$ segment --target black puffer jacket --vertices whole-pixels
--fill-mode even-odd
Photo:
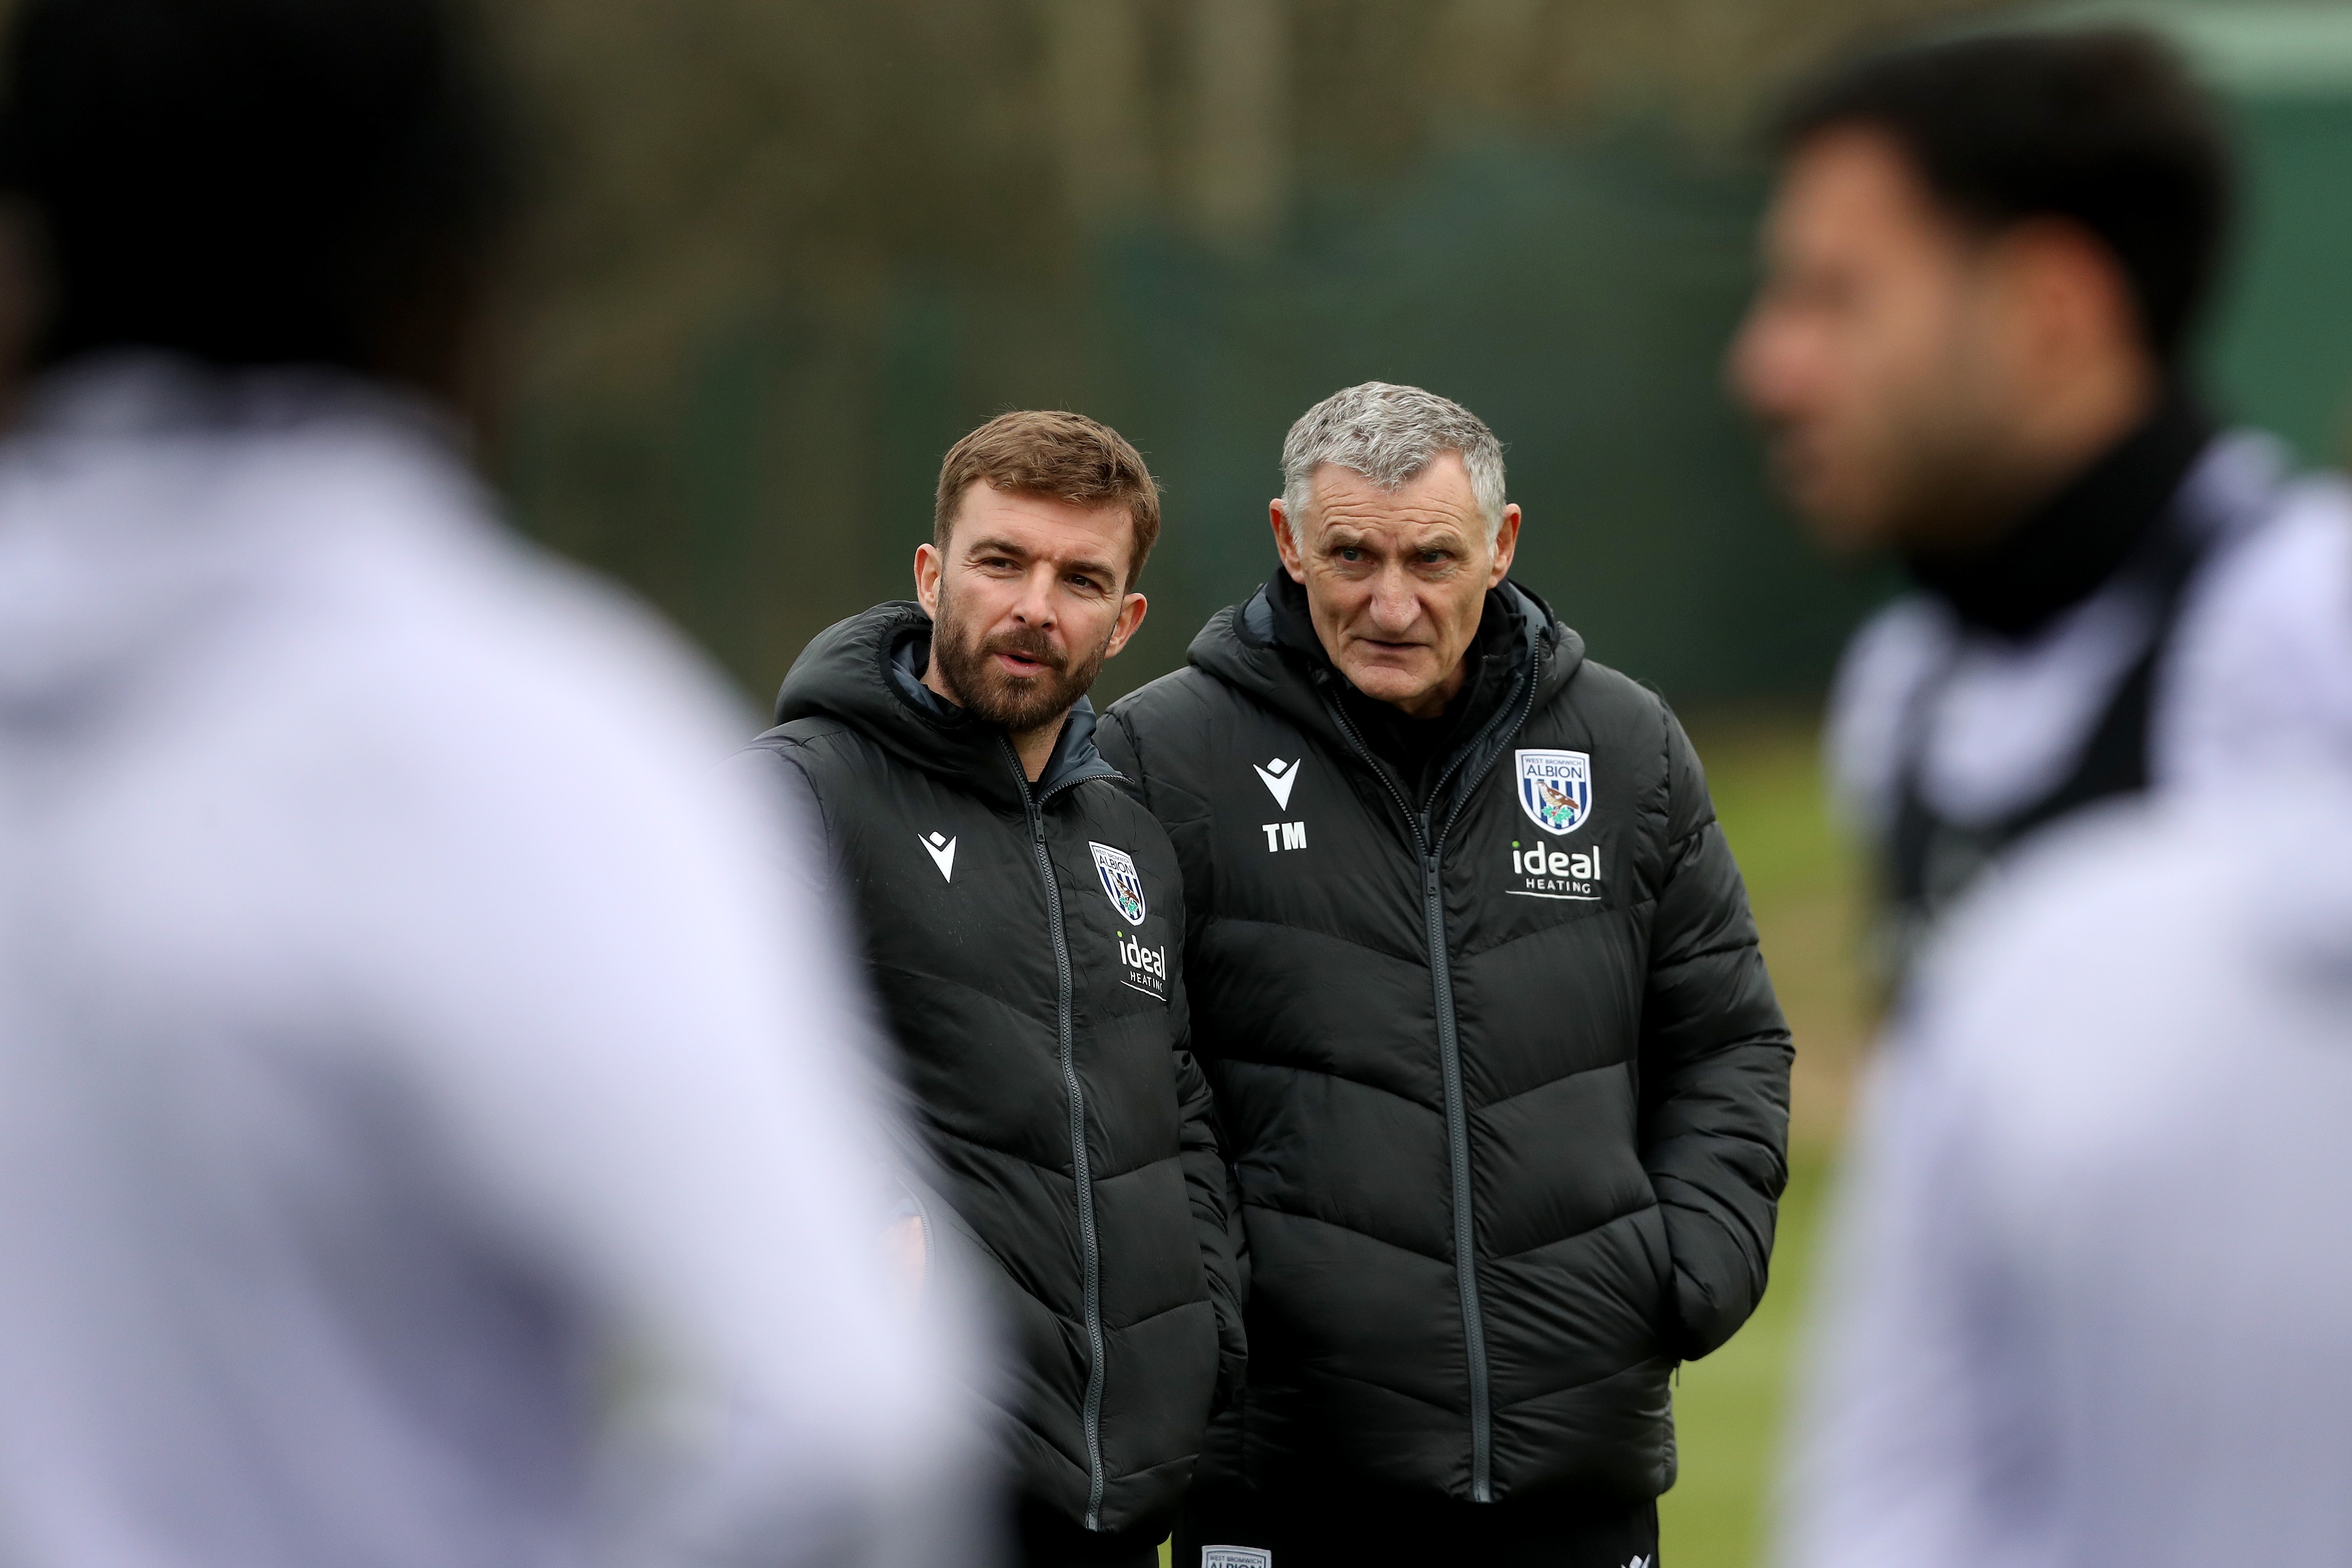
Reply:
[[[919,685],[931,625],[918,605],[899,603],[841,622],[811,643],[782,684],[774,728],[743,759],[817,802],[832,857],[856,902],[874,985],[895,1038],[956,1229],[974,1238],[1003,1305],[1016,1352],[1009,1426],[1021,1487],[1091,1528],[1109,1531],[1171,1515],[1189,1479],[1213,1405],[1238,1385],[1244,1359],[1234,1268],[1227,1237],[1226,1183],[1205,1085],[1186,1047],[1181,879],[1164,833],[1094,749],[1092,708],[1079,704],[1039,781],[1028,784],[1006,737]]]
[[[1713,1350],[1745,1321],[1763,1291],[1784,1162],[1790,1039],[1761,962],[1742,885],[1687,739],[1655,695],[1582,657],[1581,641],[1533,596],[1507,583],[1486,600],[1485,697],[1429,775],[1429,800],[1369,748],[1306,621],[1303,593],[1280,574],[1249,604],[1216,616],[1192,646],[1192,666],[1123,699],[1104,719],[1104,753],[1139,782],[1184,863],[1194,1036],[1239,1173],[1250,1260],[1250,1387],[1213,1435],[1202,1472],[1275,1486],[1289,1477],[1336,1477],[1487,1500],[1568,1485],[1654,1496],[1675,1475],[1668,1379],[1675,1362]]]

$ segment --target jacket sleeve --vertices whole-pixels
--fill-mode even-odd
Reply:
[[[771,738],[742,748],[719,764],[721,771],[742,781],[756,799],[773,805],[773,819],[783,829],[777,838],[792,852],[779,858],[772,871],[793,885],[794,895],[816,899],[821,906],[839,902],[840,895],[828,871],[834,865],[825,803],[802,764],[794,758],[791,742],[779,742]]]
[[[1715,816],[1697,757],[1678,723],[1666,715],[1667,816],[1666,863],[1654,924],[1640,1040],[1642,1157],[1663,1209],[1673,1268],[1668,1349],[1679,1358],[1701,1357],[1725,1342],[1749,1316],[1765,1290],[1779,1197],[1784,1186],[1791,1041],[1764,965],[1740,874]]]
[[[1212,1415],[1223,1411],[1239,1395],[1246,1371],[1246,1340],[1242,1313],[1247,1299],[1247,1252],[1237,1183],[1224,1152],[1212,1091],[1190,1045],[1189,997],[1182,984],[1181,963],[1171,1004],[1179,1011],[1175,1067],[1182,1124],[1182,1165],[1219,1331],[1220,1370]],[[1183,872],[1185,919],[1178,923],[1189,953],[1194,934],[1190,920],[1203,906],[1193,857],[1187,854],[1189,834],[1169,825],[1160,809],[1163,800],[1144,768],[1140,744],[1123,712],[1108,713],[1097,731],[1098,750],[1123,773],[1170,833]]]

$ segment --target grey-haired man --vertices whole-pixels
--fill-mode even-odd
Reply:
[[[1291,428],[1271,521],[1281,567],[1249,603],[1212,618],[1181,669],[1113,707],[1100,741],[1171,831],[1184,873],[1194,1031],[1238,1175],[1252,1267],[1250,1387],[1214,1431],[1176,1542],[1179,1564],[1470,1562],[1623,1567],[1655,1556],[1657,1498],[1675,1474],[1667,1380],[1675,1363],[1723,1343],[1762,1294],[1783,1171],[1790,1041],[1759,953],[1744,892],[1687,739],[1654,694],[1585,658],[1580,638],[1507,575],[1520,526],[1493,433],[1465,408],[1420,389],[1371,383],[1335,394]]]

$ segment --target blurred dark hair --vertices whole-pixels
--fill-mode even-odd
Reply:
[[[1859,58],[1803,89],[1784,106],[1771,129],[1775,145],[1786,153],[1822,132],[1853,125],[1881,130],[1901,145],[1933,196],[1964,219],[1996,227],[2042,216],[2072,220],[2099,237],[2116,258],[2135,296],[2147,345],[2167,364],[2176,362],[2220,268],[2232,202],[2233,158],[2216,108],[2168,44],[2137,27],[2106,27],[2066,32],[2002,34],[1906,47]]]
[[[0,73],[0,189],[26,199],[38,216],[51,266],[51,308],[37,353],[44,364],[113,346],[170,349],[227,366],[307,361],[373,372],[419,347],[388,340],[419,325],[420,304],[478,267],[495,236],[510,185],[508,139],[469,26],[441,0],[25,0],[12,22]]]

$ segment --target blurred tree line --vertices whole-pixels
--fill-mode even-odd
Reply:
[[[1721,396],[1717,361],[1745,294],[1760,183],[1744,136],[1766,93],[1854,36],[1959,12],[1956,0],[505,0],[496,13],[537,111],[539,200],[522,268],[520,394],[499,462],[531,532],[637,586],[703,639],[754,693],[769,692],[808,635],[878,598],[904,596],[942,449],[971,424],[1013,405],[1073,406],[1109,420],[1139,444],[1168,486],[1168,533],[1144,584],[1155,608],[1136,649],[1105,672],[1113,693],[1172,666],[1201,620],[1271,569],[1263,516],[1284,428],[1315,397],[1365,377],[1415,381],[1462,399],[1498,428],[1529,523],[1519,574],[1588,634],[1598,657],[1696,699],[1811,690],[1871,585],[1813,563],[1764,496],[1752,443]]]

